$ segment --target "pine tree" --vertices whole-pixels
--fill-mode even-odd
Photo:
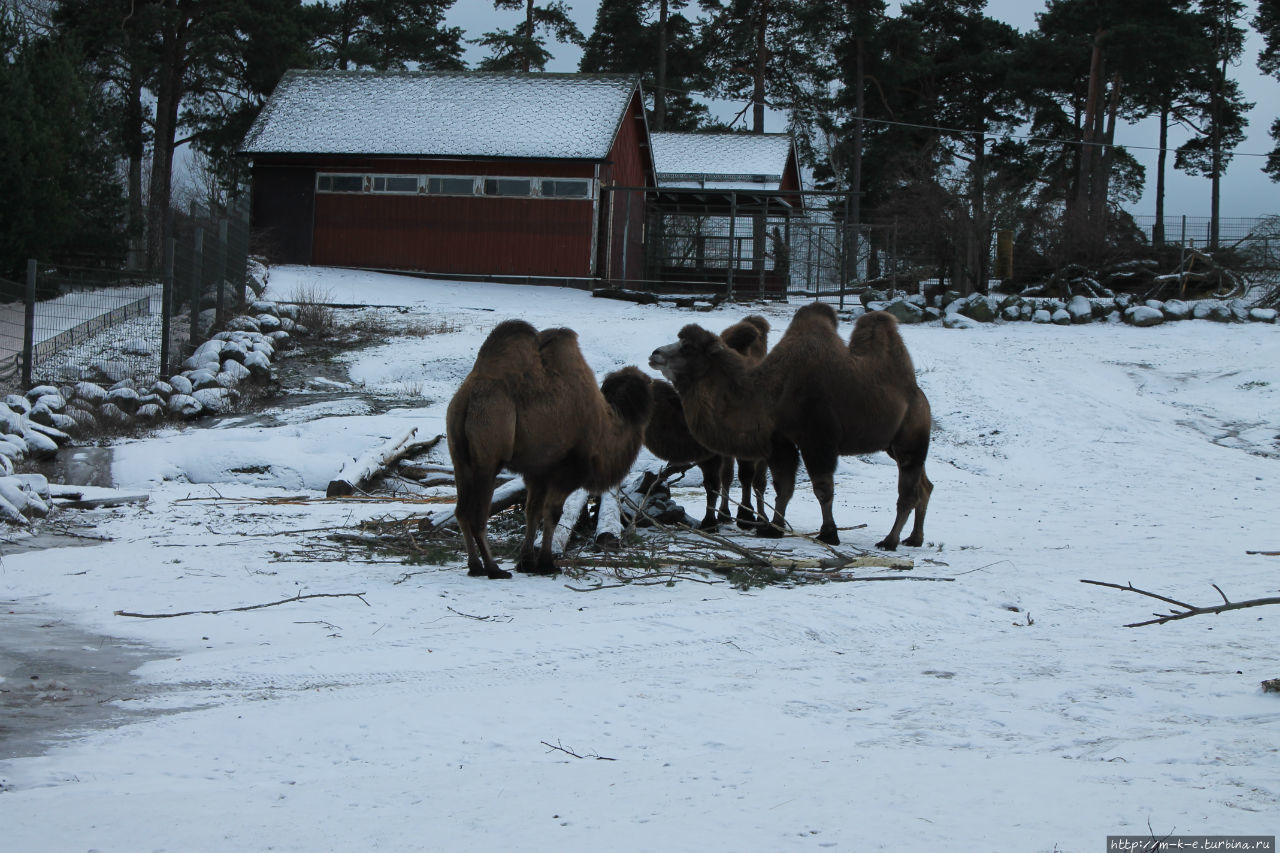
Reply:
[[[640,73],[643,90],[654,98],[648,119],[652,130],[694,130],[708,121],[708,108],[692,98],[692,92],[702,88],[701,74],[703,63],[699,57],[694,26],[680,11],[686,4],[685,0],[601,0],[594,28],[586,42],[578,70],[591,73],[609,72]]]
[[[569,15],[569,7],[561,0],[555,0],[539,7],[534,0],[493,0],[494,9],[524,10],[526,19],[511,30],[497,30],[485,33],[478,43],[489,48],[491,54],[479,63],[480,70],[530,72],[543,70],[552,56],[547,47],[547,33],[559,42],[582,46],[586,40]]]
[[[1258,67],[1265,73],[1280,80],[1280,0],[1258,0],[1257,13],[1253,20],[1253,27],[1263,36],[1264,46],[1258,57]],[[1275,146],[1266,159],[1263,170],[1274,181],[1280,181],[1280,117],[1273,120],[1269,132]]]
[[[463,68],[462,29],[444,26],[445,14],[456,0],[322,0],[302,7],[301,12],[311,33],[316,67],[338,69],[403,69],[409,67],[434,70],[453,70]]]
[[[124,197],[113,166],[120,152],[111,144],[108,103],[80,66],[81,57],[73,44],[20,30],[8,10],[0,9],[0,148],[6,152],[0,164],[0,194],[5,200],[5,212],[0,229],[0,275],[18,279],[28,257],[50,260],[115,264],[122,260],[125,248]]]

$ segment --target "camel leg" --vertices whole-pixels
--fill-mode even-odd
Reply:
[[[915,526],[911,535],[905,544],[918,546],[923,543],[923,517],[933,485],[925,478],[923,461],[917,462],[913,456],[906,454],[899,454],[897,458],[899,469],[898,494],[895,520],[891,531],[884,539],[877,543],[876,547],[891,551],[897,548],[901,531],[913,509],[916,513]]]
[[[786,531],[785,511],[794,492],[795,482],[799,464],[799,454],[795,446],[781,438],[775,438],[768,462],[769,471],[774,481],[775,495],[774,517],[768,524],[761,524],[756,532],[758,536],[770,538],[781,538]]]
[[[457,478],[458,492],[456,515],[468,556],[468,575],[473,576],[485,576],[495,579],[504,579],[512,577],[510,573],[499,568],[490,551],[487,540],[487,524],[496,474],[468,469],[460,472]]]
[[[552,544],[555,529],[559,522],[563,511],[563,505],[567,495],[562,492],[553,489],[548,492],[544,506],[543,515],[542,542],[535,567],[526,570],[535,574],[551,575],[559,573],[559,569],[554,560],[552,550]]]
[[[524,573],[537,573],[538,564],[534,546],[536,532],[543,523],[548,488],[545,482],[533,482],[526,476],[527,495],[525,508],[526,516],[526,529],[521,548],[517,571]]]
[[[768,466],[763,460],[757,460],[752,463],[753,468],[752,487],[755,498],[755,515],[757,524],[765,523],[767,516],[765,494],[767,486]]]
[[[721,485],[721,458],[717,456],[702,460],[697,465],[702,473],[706,498],[705,516],[699,524],[699,528],[705,530],[715,529],[719,523],[717,515],[717,501],[722,496]]]
[[[812,484],[812,489],[821,509],[823,522],[817,536],[818,540],[830,545],[837,545],[840,541],[833,515],[832,507],[834,496],[834,472],[838,462],[838,455],[833,448],[818,448],[808,447],[801,452]]]
[[[718,467],[719,508],[718,521],[725,524],[730,523],[733,517],[730,510],[729,501],[729,495],[733,481],[733,458],[726,456],[715,457]]]
[[[924,537],[923,532],[925,516],[933,488],[933,484],[928,478],[922,467],[921,472],[919,500],[916,505],[912,532],[902,543],[908,546],[919,547],[924,544]]]
[[[760,497],[758,504],[753,505],[753,490],[757,490],[757,481],[764,476],[767,467],[763,461],[739,459],[737,464],[741,493],[741,499],[737,514],[737,526],[744,530],[753,530],[766,521],[763,511],[763,485],[759,485]],[[761,511],[757,514],[755,506],[759,506]]]

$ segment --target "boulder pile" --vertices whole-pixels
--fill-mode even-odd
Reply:
[[[296,320],[297,307],[260,301],[251,304],[246,314],[231,318],[219,332],[196,348],[179,373],[141,387],[130,378],[108,386],[86,380],[63,386],[37,385],[21,395],[9,394],[0,401],[0,521],[26,525],[28,516],[42,516],[48,512],[49,487],[46,478],[37,474],[15,475],[15,464],[25,459],[49,459],[74,439],[159,425],[167,421],[188,421],[203,416],[229,412],[241,396],[240,387],[246,383],[266,383],[272,379],[272,360],[277,352],[292,346],[295,336],[308,333]]]

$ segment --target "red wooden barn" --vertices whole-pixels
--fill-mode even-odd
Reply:
[[[525,280],[624,279],[642,276],[643,209],[614,204],[607,186],[654,187],[654,170],[638,77],[617,75],[406,72],[292,71],[286,74],[245,138],[240,152],[251,159],[253,228],[264,252],[277,262],[418,271],[451,276]]]

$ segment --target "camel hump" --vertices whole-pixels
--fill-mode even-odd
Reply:
[[[883,311],[871,311],[859,317],[850,336],[849,349],[852,355],[859,357],[874,357],[904,368],[914,376],[914,368],[909,354],[898,328],[898,321],[893,315]]]
[[[532,355],[535,350],[538,333],[532,325],[522,320],[514,319],[504,321],[494,328],[480,347],[477,356],[477,363],[503,360],[509,357],[527,357]]]
[[[726,346],[742,354],[755,354],[762,356],[766,347],[765,340],[765,332],[761,332],[760,328],[754,324],[744,320],[725,329],[720,336]]]
[[[705,345],[713,341],[718,340],[718,337],[699,325],[695,324],[688,324],[681,329],[678,336],[679,340],[686,343],[697,345]]]
[[[647,422],[653,410],[653,401],[652,380],[635,366],[627,366],[606,375],[601,387],[601,391],[604,398],[615,410],[626,424],[643,424]]]
[[[559,344],[563,344],[567,341],[576,344],[578,336],[575,330],[565,327],[559,327],[546,329],[537,334],[538,340],[538,345],[540,349]]]
[[[834,308],[829,304],[815,301],[798,309],[792,320],[793,325],[797,323],[821,322],[830,326],[834,331],[838,326],[838,317]]]

